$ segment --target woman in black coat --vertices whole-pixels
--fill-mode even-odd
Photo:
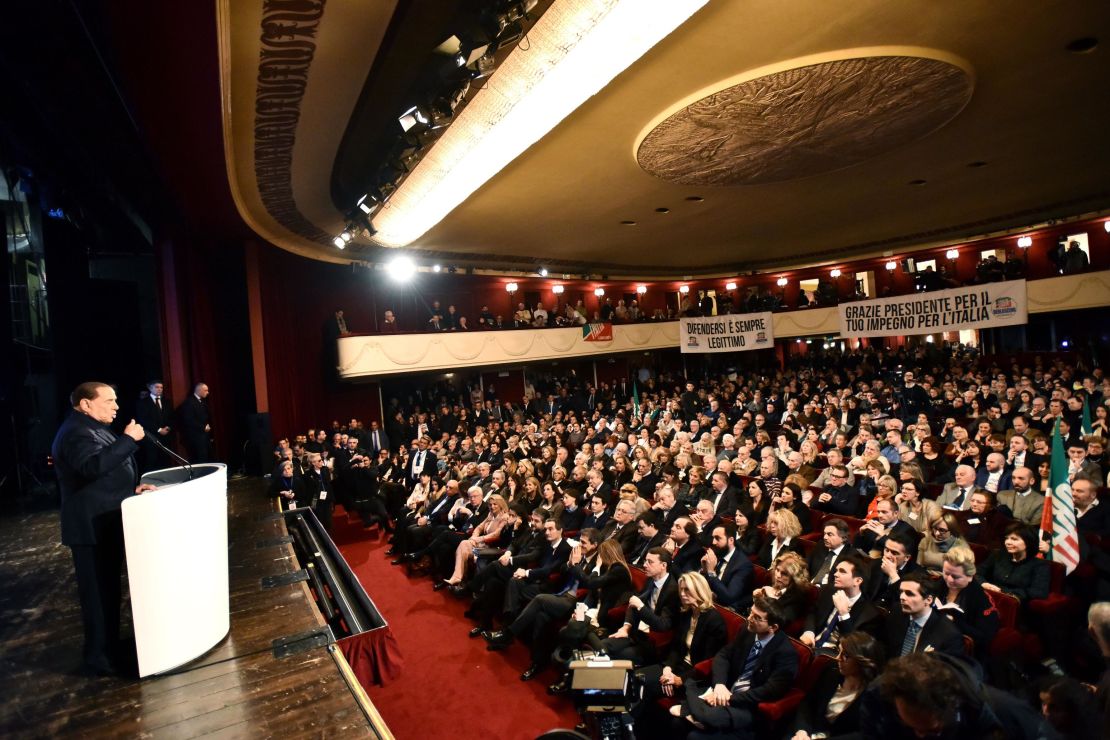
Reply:
[[[1006,528],[1003,540],[1004,551],[993,551],[980,572],[984,588],[1013,595],[1024,605],[1028,600],[1048,598],[1050,586],[1050,570],[1047,562],[1037,558],[1037,536],[1032,527],[1016,521]]]
[[[976,656],[983,660],[988,654],[988,649],[1000,626],[999,614],[977,578],[974,554],[968,547],[955,547],[945,553],[942,563],[942,575],[946,589],[935,607],[952,620],[961,633],[966,635],[974,641]]]
[[[826,664],[798,708],[791,732],[785,737],[793,737],[796,732],[803,731],[812,736],[818,732],[833,737],[859,732],[860,710],[860,698],[864,690],[878,674],[882,665],[882,648],[872,636],[864,631],[849,633],[840,639],[838,660]]]
[[[664,696],[681,698],[686,678],[695,666],[701,661],[712,658],[727,642],[727,631],[724,619],[714,606],[712,592],[705,578],[699,573],[692,572],[681,575],[678,582],[681,610],[674,624],[673,637],[661,664],[646,666],[637,672],[643,677],[644,693],[642,705],[655,705],[655,700]]]

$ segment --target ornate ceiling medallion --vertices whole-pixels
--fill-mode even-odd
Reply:
[[[876,55],[832,60],[773,72],[729,86],[683,105],[649,130],[637,147],[636,158],[642,169],[664,180],[687,185],[747,185],[780,182],[843,169],[924,137],[952,120],[970,100],[974,82],[968,71],[955,63],[933,58],[898,55]]]

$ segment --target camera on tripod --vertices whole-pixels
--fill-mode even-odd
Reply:
[[[600,740],[634,740],[632,709],[642,696],[642,687],[633,672],[632,661],[593,657],[589,659],[572,661],[569,665],[571,676],[570,693],[576,709],[591,732],[591,736]]]

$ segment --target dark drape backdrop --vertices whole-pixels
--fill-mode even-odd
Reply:
[[[350,267],[305,259],[276,248],[266,246],[259,250],[259,270],[265,352],[265,361],[271,428],[275,438],[290,435],[308,428],[356,418],[366,422],[380,419],[379,389],[377,383],[341,383],[336,380],[324,344],[325,324],[333,319],[335,308],[343,308],[348,325],[354,331],[369,325],[373,303],[368,283],[357,279]]]
[[[208,400],[217,459],[236,466],[241,462],[243,445],[248,436],[247,415],[254,411],[255,403],[251,369],[250,339],[242,248],[235,245],[217,245],[181,237],[163,245],[161,260],[172,259],[176,274],[177,300],[166,306],[166,321],[178,320],[183,347],[168,347],[167,353],[181,352],[185,373],[184,388],[170,387],[178,405],[191,392],[196,382],[205,382],[211,390]]]

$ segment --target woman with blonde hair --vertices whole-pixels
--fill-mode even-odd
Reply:
[[[784,552],[797,552],[800,548],[792,541],[801,534],[802,528],[797,516],[787,509],[776,509],[768,514],[766,522],[766,529],[768,538],[757,556],[757,564],[770,570],[771,565]]]
[[[784,624],[794,621],[805,615],[809,602],[810,579],[807,566],[802,554],[795,551],[786,551],[779,555],[770,569],[770,585],[753,590],[753,598],[761,596],[775,601],[784,616]]]
[[[499,494],[493,494],[488,498],[489,512],[486,518],[475,527],[470,537],[460,542],[456,549],[454,571],[450,577],[435,585],[436,590],[461,583],[466,573],[467,566],[476,547],[496,545],[500,539],[502,530],[509,521],[509,510],[505,499]]]
[[[875,494],[869,503],[865,519],[871,519],[875,517],[877,505],[881,501],[893,499],[898,491],[898,485],[896,480],[890,475],[881,475],[875,482],[876,487]]]
[[[727,643],[727,632],[723,617],[716,611],[711,590],[704,576],[696,572],[688,572],[679,577],[678,584],[681,609],[674,623],[674,637],[660,664],[647,666],[641,669],[644,680],[644,704],[656,707],[655,699],[662,697],[681,697],[684,693],[685,681],[696,664],[712,657]]]
[[[953,511],[942,511],[929,522],[928,529],[925,533],[918,550],[918,563],[933,572],[939,572],[946,554],[952,549],[958,547],[970,549],[969,545],[964,537],[959,520]]]

